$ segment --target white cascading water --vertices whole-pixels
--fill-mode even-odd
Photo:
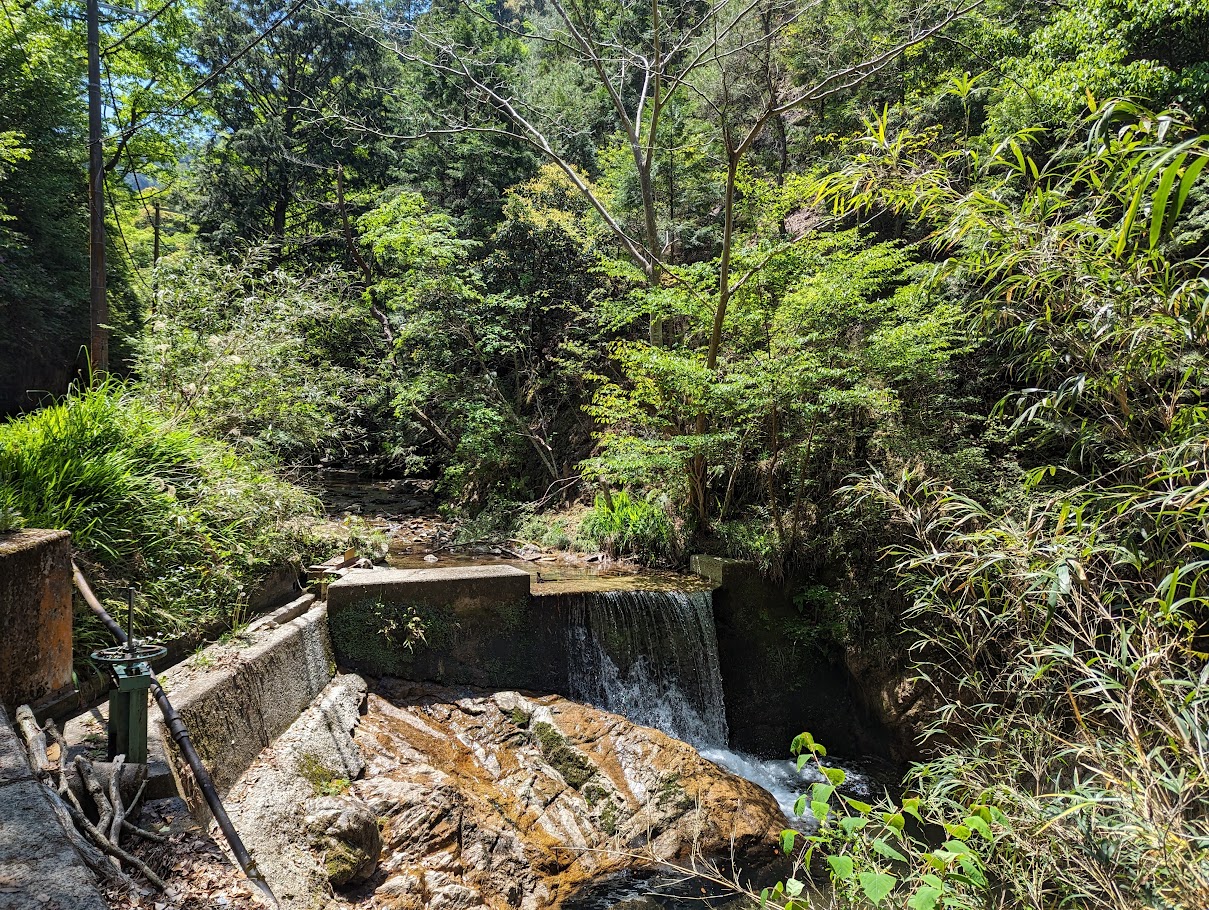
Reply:
[[[565,595],[568,611],[568,643],[573,697],[663,732],[696,747],[704,758],[770,791],[790,821],[809,828],[812,817],[794,818],[794,799],[825,777],[809,764],[800,772],[791,760],[767,760],[729,749],[719,658],[710,592],[614,590]],[[849,771],[848,786],[859,791],[866,782]]]
[[[700,749],[726,747],[728,734],[710,592],[615,590],[568,596],[569,620],[568,627],[572,696],[622,715],[639,724],[658,729]]]

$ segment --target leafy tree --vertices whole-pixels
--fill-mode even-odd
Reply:
[[[219,129],[209,143],[197,176],[197,217],[200,235],[210,247],[221,250],[236,242],[273,242],[296,250],[304,248],[312,259],[347,253],[343,223],[353,196],[384,186],[392,156],[384,144],[367,137],[361,126],[382,129],[388,116],[381,87],[390,80],[392,70],[376,42],[348,21],[353,7],[341,0],[295,6],[283,13],[279,4],[257,0],[233,5],[215,0],[201,5],[196,54],[204,70],[214,76],[210,104]]]
[[[82,107],[73,87],[83,78],[79,63],[59,55],[56,42],[64,39],[62,28],[35,8],[9,16],[6,27],[14,29],[11,39],[0,43],[0,82],[5,86],[0,102],[0,248],[0,392],[0,411],[29,405],[28,389],[65,389],[80,348],[88,339],[87,185],[80,165],[85,144]]]

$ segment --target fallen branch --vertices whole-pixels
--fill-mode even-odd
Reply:
[[[164,844],[168,842],[168,837],[137,826],[130,822],[128,818],[123,820],[122,825],[123,829],[140,838],[156,843]]]
[[[57,791],[46,782],[42,782],[49,802],[66,834],[76,850],[87,865],[100,876],[106,879],[118,882],[132,890],[135,886],[133,880],[119,869],[115,869],[103,852],[93,845],[90,839],[85,838],[77,827],[73,815],[65,797],[62,792]]]
[[[161,879],[141,860],[109,841],[88,819],[79,806],[66,802],[65,807],[78,828],[104,853],[120,862],[124,862],[138,870],[157,890],[164,891],[167,884]]]
[[[17,708],[15,716],[18,727],[26,744],[29,762],[33,770],[40,778],[58,768],[49,760],[44,732],[37,722],[29,705],[22,705]]]
[[[108,838],[113,845],[119,845],[123,822],[126,816],[126,809],[123,803],[120,791],[121,771],[125,759],[125,755],[119,755],[114,759],[115,768],[110,780],[109,798],[113,811],[113,817],[107,830]],[[106,829],[102,827],[101,832],[106,834]]]
[[[79,755],[74,759],[74,764],[90,795],[96,807],[98,815],[97,829],[102,832],[108,831],[109,825],[113,817],[114,809],[95,774],[91,763],[85,756]]]

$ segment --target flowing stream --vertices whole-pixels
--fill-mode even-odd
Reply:
[[[710,591],[614,590],[563,595],[569,611],[568,636],[572,697],[619,714],[636,723],[655,728],[695,746],[704,758],[770,791],[794,826],[810,828],[814,819],[793,815],[794,800],[824,776],[808,764],[800,773],[791,759],[768,760],[728,749],[728,731]],[[846,789],[865,796],[873,788],[862,776],[847,769]]]

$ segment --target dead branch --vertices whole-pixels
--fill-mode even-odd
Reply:
[[[26,744],[29,762],[31,767],[40,778],[58,768],[49,760],[44,732],[37,722],[29,705],[22,705],[17,708],[15,716],[21,734]]]
[[[115,845],[119,845],[123,822],[126,816],[126,809],[123,803],[120,790],[121,774],[121,769],[124,763],[125,755],[120,755],[115,758],[113,775],[111,776],[108,796],[113,810],[113,817],[107,830],[109,840]],[[102,833],[106,832],[106,828],[101,828]]]
[[[68,802],[63,804],[77,826],[103,853],[135,868],[158,890],[164,891],[167,885],[141,860],[111,842],[88,819],[78,805]]]
[[[97,828],[101,831],[107,831],[114,814],[113,806],[110,802],[102,786],[96,776],[91,763],[86,757],[79,755],[74,759],[74,764],[89,793],[96,807],[98,815],[98,821]]]

